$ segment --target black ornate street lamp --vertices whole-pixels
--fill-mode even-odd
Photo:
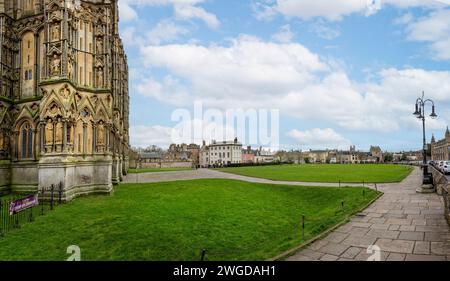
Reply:
[[[437,115],[435,111],[435,105],[433,100],[429,99],[425,99],[425,95],[423,91],[422,96],[422,97],[417,99],[416,102],[415,108],[415,112],[413,113],[417,118],[422,120],[423,128],[423,168],[424,180],[424,184],[430,184],[431,179],[428,173],[427,152],[426,134],[425,125],[425,118],[426,120],[425,111],[425,105],[429,102],[432,106],[432,112],[429,116],[433,119],[437,118]]]

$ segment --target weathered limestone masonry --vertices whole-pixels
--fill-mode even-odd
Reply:
[[[450,189],[450,184],[448,178],[433,167],[431,167],[431,171],[433,175],[434,186],[436,187],[436,192],[440,195],[442,195],[444,200],[445,206],[445,215],[446,219],[450,225],[450,193],[449,195]]]
[[[129,135],[129,107],[127,58],[118,31],[118,0],[0,0],[0,194],[15,191],[35,191],[39,188],[62,182],[64,187],[64,200],[70,200],[77,196],[92,193],[111,193],[114,185],[119,183],[128,169]]]

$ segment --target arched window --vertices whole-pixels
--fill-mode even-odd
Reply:
[[[21,132],[21,155],[23,159],[26,159],[33,158],[33,131],[29,123],[25,123],[22,127]]]

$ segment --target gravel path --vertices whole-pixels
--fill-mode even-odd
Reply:
[[[317,186],[334,187],[339,186],[339,183],[323,183],[303,182],[281,181],[276,181],[265,179],[251,177],[232,174],[209,169],[200,169],[196,170],[191,170],[167,172],[160,172],[140,174],[130,174],[126,176],[124,183],[148,183],[172,181],[202,179],[211,179],[215,178],[239,180],[244,181],[258,183],[285,185],[306,186]],[[356,184],[352,184],[342,183],[342,185],[349,186],[362,186],[362,183]],[[375,185],[371,184],[364,184],[367,187],[375,188]]]

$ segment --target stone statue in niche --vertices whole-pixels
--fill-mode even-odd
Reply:
[[[55,105],[57,104],[53,104],[49,111],[52,116],[53,114],[53,116],[57,114],[59,112],[59,108]]]
[[[56,41],[60,40],[60,27],[58,23],[54,25],[52,29],[51,36],[52,41]]]
[[[101,68],[99,68],[97,72],[97,86],[101,88],[103,87],[103,74],[104,76],[103,69]]]
[[[45,127],[45,144],[48,145],[53,145],[53,130],[54,130],[52,121],[49,119],[46,124]]]
[[[103,52],[103,42],[101,40],[97,40],[96,45],[96,53],[98,54],[102,54]]]
[[[57,54],[54,54],[51,64],[51,72],[52,76],[59,76],[60,74],[60,64],[61,62]]]
[[[59,119],[56,125],[55,134],[55,143],[58,144],[62,144],[63,138],[63,126],[61,121]]]
[[[3,150],[5,151],[9,150],[10,142],[10,137],[8,135],[4,135],[4,146]]]
[[[59,14],[60,14],[58,10],[56,10],[52,12],[52,17],[55,18],[59,18]]]
[[[69,79],[72,79],[73,77],[72,78],[73,74],[73,67],[72,62],[73,61],[69,60],[68,65],[68,75]]]
[[[5,150],[5,137],[3,132],[0,132],[0,150]]]
[[[104,140],[105,134],[105,130],[103,122],[101,121],[98,126],[98,131],[97,129],[98,134],[97,139],[97,144],[100,145],[104,145],[105,143],[105,138]]]

